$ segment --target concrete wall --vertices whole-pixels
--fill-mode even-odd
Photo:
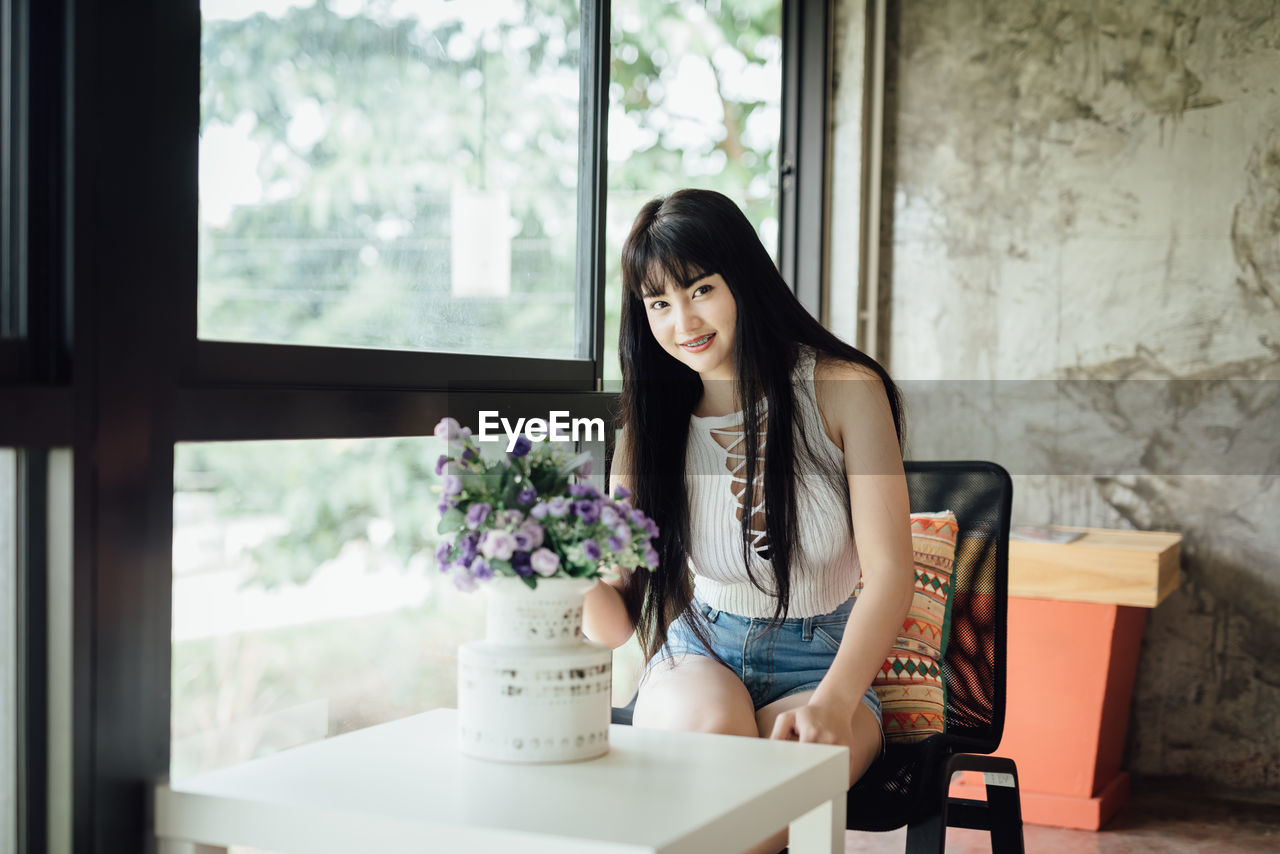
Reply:
[[[915,0],[897,5],[889,36],[889,174],[893,196],[885,241],[889,367],[915,397],[910,445],[914,457],[982,456],[1004,462],[1015,474],[1015,520],[1182,531],[1187,582],[1148,618],[1127,746],[1129,770],[1147,774],[1189,774],[1233,785],[1280,788],[1280,337],[1280,12],[1272,2],[983,2],[979,0]],[[952,396],[945,413],[921,400],[931,388]],[[841,2],[840,14],[860,13],[863,3]]]

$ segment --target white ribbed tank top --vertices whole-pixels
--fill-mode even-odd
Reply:
[[[691,540],[689,558],[696,596],[713,608],[746,617],[772,617],[777,594],[764,592],[753,586],[743,565],[740,519],[750,499],[745,486],[745,444],[742,411],[720,416],[692,416],[686,456],[686,485],[689,503]],[[794,370],[796,433],[811,445],[817,464],[807,462],[802,443],[796,447],[799,552],[792,555],[789,617],[806,617],[829,613],[850,597],[860,578],[860,566],[850,518],[848,485],[841,450],[827,435],[817,406],[814,381],[815,353],[811,348],[801,346]],[[757,499],[751,511],[751,571],[771,591],[776,590],[765,530],[763,503],[763,455],[757,465]]]

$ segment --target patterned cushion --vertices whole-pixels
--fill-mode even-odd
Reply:
[[[901,743],[919,741],[944,729],[944,689],[940,667],[949,634],[951,579],[958,527],[954,512],[911,513],[915,583],[915,590],[910,610],[890,655],[872,685],[882,702],[884,734],[887,741]],[[861,582],[854,595],[862,590]]]

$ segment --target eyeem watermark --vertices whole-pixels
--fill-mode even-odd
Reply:
[[[475,437],[482,442],[497,442],[505,435],[507,442],[507,452],[512,451],[519,436],[523,434],[533,441],[573,442],[584,441],[604,441],[605,433],[604,418],[570,418],[567,410],[550,411],[546,419],[541,418],[517,419],[513,425],[507,418],[500,418],[497,410],[478,411],[478,431]]]

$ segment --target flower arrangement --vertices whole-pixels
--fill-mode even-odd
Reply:
[[[535,443],[521,434],[502,460],[484,461],[469,429],[446,417],[435,428],[435,437],[447,443],[448,452],[439,457],[434,471],[444,477],[438,532],[444,535],[435,555],[441,572],[450,573],[456,586],[467,591],[496,576],[519,577],[533,589],[539,578],[560,577],[591,579],[602,577],[610,566],[656,568],[659,556],[650,541],[659,534],[658,526],[639,509],[631,506],[627,489],[618,487],[611,499],[580,479],[590,474],[591,457],[585,454],[570,459],[550,442]]]

